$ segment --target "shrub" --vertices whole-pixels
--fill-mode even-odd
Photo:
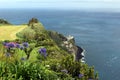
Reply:
[[[28,27],[23,30],[23,31],[16,34],[19,38],[22,38],[28,40],[28,41],[32,39],[32,40],[35,39],[35,34],[36,34],[34,30]]]
[[[39,63],[37,62],[32,63],[28,62],[21,62],[17,61],[14,63],[6,63],[0,62],[1,66],[0,67],[0,78],[3,80],[11,80],[9,79],[14,80],[20,80],[18,79],[25,80],[57,80],[57,78],[58,78],[56,73],[53,71],[51,71],[47,69]]]

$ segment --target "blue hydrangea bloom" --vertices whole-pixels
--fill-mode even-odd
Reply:
[[[23,45],[25,48],[29,47],[29,44],[26,42],[24,42]]]
[[[39,53],[46,53],[47,52],[46,48],[41,48],[39,51]]]
[[[1,43],[5,46],[7,46],[8,43],[6,42]]]
[[[21,48],[19,49],[24,50],[24,47],[22,46],[19,47]]]
[[[5,46],[8,46],[8,48],[14,48],[15,46],[15,44],[11,42],[12,43],[9,43]]]
[[[46,51],[47,52],[46,48],[41,48],[41,50],[40,48],[38,52],[44,56],[45,58],[47,55]]]
[[[21,48],[20,44],[17,43],[16,46],[16,48]]]
[[[78,77],[81,78],[85,75],[82,74],[79,74]]]

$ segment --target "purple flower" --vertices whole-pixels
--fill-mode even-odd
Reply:
[[[26,42],[24,42],[23,45],[25,48],[29,47],[29,44]]]
[[[21,48],[20,44],[16,43],[16,48]]]
[[[46,51],[47,52],[46,48],[41,48],[41,50],[40,48],[38,52],[44,56],[45,58],[47,55]]]
[[[5,55],[6,57],[10,57],[12,55],[10,53],[6,53]]]
[[[67,73],[69,72],[65,69],[61,70],[61,72]]]
[[[41,53],[46,53],[47,52],[46,48],[42,48],[38,51]]]
[[[11,42],[6,45],[8,48],[14,48],[15,47],[15,43]]]
[[[79,74],[78,77],[81,78],[85,75],[82,74]]]
[[[1,43],[5,46],[7,46],[8,43],[6,42]]]
[[[22,46],[20,46],[20,49],[23,50],[25,48]]]

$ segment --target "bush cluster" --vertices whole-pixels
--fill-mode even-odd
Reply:
[[[61,43],[62,39],[66,39],[63,35],[56,33],[58,34],[51,32],[47,31],[40,26],[36,19],[32,19],[29,23],[29,27],[28,27],[21,32],[20,32],[16,35],[20,38],[13,41],[8,41],[0,42],[0,80],[98,80],[98,72],[97,74],[94,70],[94,67],[90,67],[85,63],[83,63],[79,61],[74,61],[73,56],[63,49],[58,45],[55,43]],[[34,23],[35,21],[35,25]]]

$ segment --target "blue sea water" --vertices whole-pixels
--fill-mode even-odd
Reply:
[[[23,10],[14,10],[10,9],[8,10],[0,10],[0,18],[1,18],[5,19],[14,24],[20,24],[27,23],[32,17],[36,17],[37,18],[42,22],[46,29],[58,31],[59,32],[66,35],[70,35],[69,34],[74,36],[76,41],[76,44],[83,47],[86,51],[86,61],[90,66],[94,65],[96,70],[99,72],[100,80],[120,80],[120,38],[120,13],[116,12],[98,12],[80,11],[75,11],[49,10]]]

